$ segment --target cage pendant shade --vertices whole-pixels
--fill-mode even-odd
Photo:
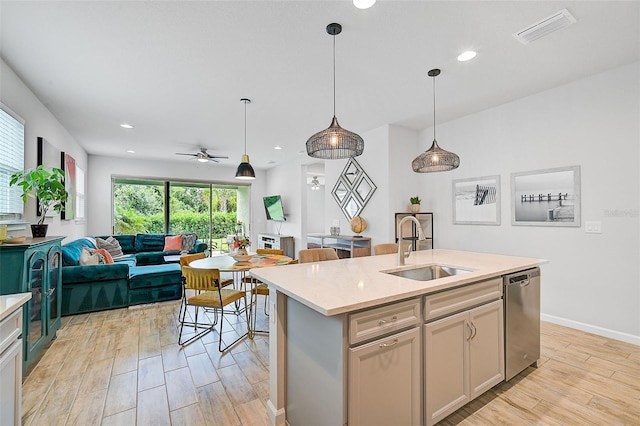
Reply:
[[[344,159],[360,155],[362,154],[364,147],[364,141],[358,134],[342,128],[338,123],[337,119],[334,115],[330,126],[326,129],[319,132],[310,137],[306,143],[307,153],[311,157],[323,159]]]
[[[412,162],[412,168],[415,173],[425,173],[445,171],[449,171],[457,168],[460,163],[460,159],[458,155],[443,149],[438,146],[435,135],[436,124],[435,123],[435,77],[440,74],[440,69],[433,69],[428,72],[429,77],[433,77],[433,93],[434,137],[433,142],[430,148],[416,157]]]
[[[417,156],[412,162],[413,171],[419,173],[424,173],[446,171],[452,170],[458,167],[460,163],[459,156],[454,153],[445,150],[439,147],[436,140],[434,139],[431,147],[426,151]]]
[[[364,140],[357,134],[341,127],[338,123],[335,112],[335,36],[341,33],[342,28],[340,24],[332,23],[327,26],[326,30],[329,35],[333,36],[333,118],[330,126],[326,129],[316,133],[309,138],[306,143],[307,154],[311,157],[322,159],[344,159],[361,155],[364,149]]]
[[[252,101],[249,99],[244,98],[240,100],[244,103],[244,153],[242,157],[242,160],[237,169],[235,176],[236,179],[243,180],[251,180],[255,179],[255,174],[254,170],[249,161],[249,157],[246,152],[246,125],[247,119],[246,108],[247,104]]]

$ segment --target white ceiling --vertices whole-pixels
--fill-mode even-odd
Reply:
[[[342,126],[360,134],[390,122],[419,130],[432,124],[432,83],[426,72],[433,67],[443,69],[437,80],[437,122],[447,121],[640,59],[640,1],[406,1],[380,0],[369,10],[355,9],[350,0],[318,1],[0,1],[0,55],[90,154],[126,157],[128,148],[147,158],[191,161],[174,153],[209,148],[209,153],[230,156],[221,164],[238,165],[244,148],[244,96],[254,101],[247,108],[247,151],[255,168],[267,168],[301,154],[308,136],[329,126],[332,115],[332,42],[324,27],[331,22],[342,23],[343,33],[336,37],[337,116]],[[523,46],[511,34],[566,7],[578,21],[575,25]],[[464,63],[456,61],[457,54],[471,48],[478,51],[477,59]],[[135,125],[132,131],[118,127],[123,121]],[[376,147],[365,143],[365,152]]]

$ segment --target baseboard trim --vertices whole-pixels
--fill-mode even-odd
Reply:
[[[269,399],[266,404],[267,408],[268,418],[270,419],[271,425],[275,426],[279,426],[286,425],[285,410],[283,409],[278,410],[273,404]]]
[[[587,332],[601,336],[633,344],[640,346],[640,336],[637,336],[630,334],[608,329],[596,326],[551,315],[541,314],[541,320]]]

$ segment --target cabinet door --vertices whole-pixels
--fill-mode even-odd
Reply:
[[[46,311],[46,298],[45,294],[48,287],[47,282],[47,262],[45,253],[38,250],[30,250],[27,252],[26,271],[25,292],[30,292],[32,296],[29,302],[25,305],[26,319],[24,322],[25,336],[22,337],[26,342],[26,348],[25,359],[30,359],[30,355],[33,349],[40,344],[46,334],[46,326],[47,322]]]
[[[470,367],[469,371],[471,394],[472,399],[486,391],[504,379],[504,345],[503,322],[503,300],[498,300],[473,309],[469,313],[473,331],[472,336],[469,340],[470,348]]]
[[[421,425],[421,377],[420,328],[414,328],[409,330],[389,336],[355,348],[350,349],[349,358],[348,406],[349,426],[366,425]]]
[[[61,301],[62,303],[61,292],[62,283],[61,276],[61,248],[55,245],[49,249],[47,256],[48,262],[48,268],[47,272],[48,280],[48,284],[46,293],[47,299],[48,318],[47,333],[52,339],[61,322]]]
[[[468,310],[425,325],[425,399],[426,415],[425,424],[431,425],[442,419],[470,400],[468,373],[469,346],[468,341],[472,330],[468,321]]]

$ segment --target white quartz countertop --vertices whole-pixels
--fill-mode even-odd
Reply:
[[[4,295],[0,296],[0,322],[6,318],[14,312],[31,299],[31,293],[19,293],[15,294]]]
[[[396,254],[363,257],[267,268],[252,269],[251,273],[277,290],[322,314],[328,316],[336,315],[438,291],[538,266],[546,261],[540,259],[480,253],[439,249],[413,252],[402,267],[398,267]],[[434,264],[473,270],[471,272],[429,281],[417,281],[380,272],[384,271],[418,267]]]

